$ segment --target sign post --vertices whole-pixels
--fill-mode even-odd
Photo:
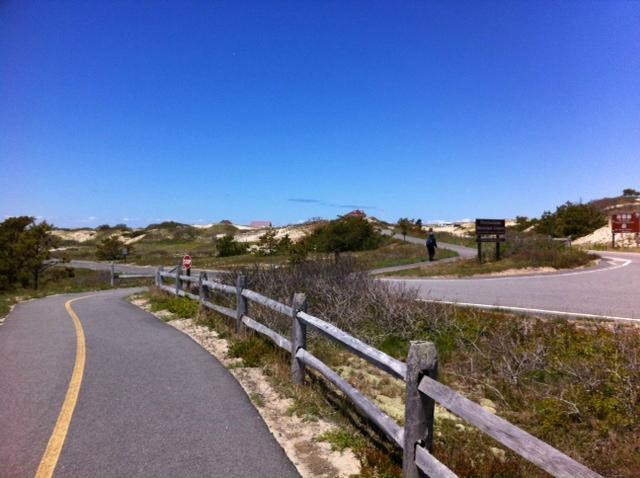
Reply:
[[[631,213],[623,213],[613,214],[611,217],[612,241],[612,247],[615,247],[615,234],[631,233],[640,234],[640,215],[635,212]]]
[[[482,262],[482,243],[487,242],[492,242],[496,243],[496,260],[500,260],[500,243],[505,242],[506,240],[506,225],[504,219],[476,219],[476,239],[478,246],[478,260]]]
[[[183,256],[182,265],[186,272],[186,275],[190,277],[191,273],[192,260],[191,256],[187,254],[188,255]]]

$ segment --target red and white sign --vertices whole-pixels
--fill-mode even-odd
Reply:
[[[192,264],[192,259],[190,255],[185,255],[183,258],[182,262],[184,269],[188,270],[189,269],[191,268]]]
[[[621,213],[612,215],[612,220],[611,224],[613,233],[640,233],[640,215],[634,212],[632,213]]]

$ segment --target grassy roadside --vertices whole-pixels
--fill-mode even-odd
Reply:
[[[7,315],[13,305],[22,300],[44,297],[48,295],[110,289],[110,273],[106,271],[94,271],[90,270],[56,267],[45,270],[40,280],[40,286],[38,290],[19,287],[11,291],[0,292],[0,321]],[[151,279],[134,279],[136,280],[119,281],[118,287],[131,287],[151,284]]]
[[[431,340],[437,345],[440,364],[440,380],[477,402],[606,476],[633,476],[640,467],[637,445],[640,441],[640,368],[636,355],[640,345],[640,328],[631,326],[585,321],[574,322],[480,311],[417,302],[409,291],[393,292],[383,284],[345,268],[323,265],[305,265],[301,270],[247,271],[250,288],[287,303],[293,291],[305,291],[309,299],[309,311],[401,360],[406,356],[409,340]],[[198,322],[217,330],[231,341],[230,354],[251,366],[262,367],[281,393],[295,400],[290,412],[308,417],[329,417],[344,425],[344,431],[324,437],[333,447],[350,447],[361,460],[363,477],[399,476],[399,453],[366,424],[354,417],[349,404],[334,398],[331,387],[314,377],[302,390],[290,384],[288,356],[257,335],[236,336],[229,320],[207,310],[197,313]],[[547,476],[439,407],[436,411],[435,455],[462,477],[501,476],[525,477]],[[403,385],[315,335],[310,335],[308,348],[400,423],[403,419]],[[252,304],[251,317],[288,336],[290,320]],[[232,298],[215,297],[216,302],[231,306]],[[343,307],[348,299],[350,308]]]
[[[544,268],[550,267],[554,269],[568,269],[588,265],[592,259],[586,262],[579,261],[572,266],[562,267],[556,267],[549,265],[534,264],[530,262],[511,259],[506,259],[499,261],[479,263],[476,259],[466,259],[452,263],[437,264],[433,266],[421,268],[420,267],[382,274],[385,276],[392,277],[440,277],[445,276],[468,277],[497,273],[514,270],[518,271],[537,270]]]
[[[447,276],[466,277],[478,275],[497,273],[512,270],[525,271],[529,269],[550,268],[555,270],[564,269],[570,269],[589,265],[599,257],[580,249],[559,247],[547,241],[538,240],[525,247],[520,244],[506,244],[512,248],[505,251],[506,257],[498,261],[494,260],[486,260],[480,263],[475,259],[467,259],[449,263],[437,264],[430,267],[416,268],[386,274],[387,276],[404,277],[424,277]]]

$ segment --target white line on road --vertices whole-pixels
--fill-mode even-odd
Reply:
[[[457,306],[499,311],[505,311],[524,312],[558,316],[605,320],[617,321],[640,322],[640,319],[635,318],[611,316],[574,312],[559,311],[542,309],[511,306],[500,306],[484,304],[457,302],[440,300],[418,299],[420,301],[432,303],[437,303]]]
[[[423,278],[379,278],[382,280],[396,282],[427,282],[431,281],[442,282],[456,282],[476,280],[487,281],[506,280],[523,279],[552,278],[572,276],[611,271],[625,267],[633,262],[628,259],[620,259],[610,257],[608,260],[621,263],[609,267],[562,273],[553,273],[533,275],[519,275],[495,277],[475,277],[451,279]]]

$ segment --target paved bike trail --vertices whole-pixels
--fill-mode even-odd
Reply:
[[[218,361],[187,336],[127,302],[125,298],[133,289],[55,296],[19,304],[0,328],[0,477],[34,476],[54,428],[67,392],[76,356],[77,339],[73,322],[64,305],[69,299],[89,295],[93,296],[73,302],[72,306],[82,325],[86,339],[86,362],[77,402],[55,471],[55,476],[297,476],[297,471],[278,444],[236,380]]]

